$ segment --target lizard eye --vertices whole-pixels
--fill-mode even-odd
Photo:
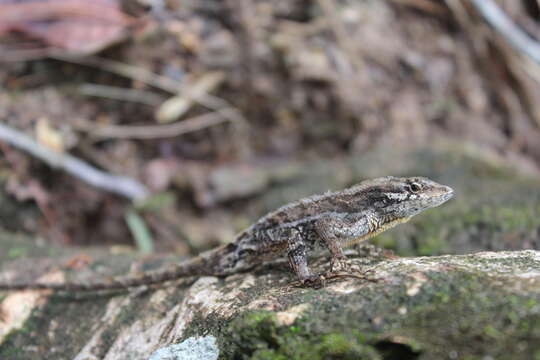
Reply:
[[[417,183],[412,183],[410,186],[411,191],[414,193],[415,193],[421,190],[421,186]]]

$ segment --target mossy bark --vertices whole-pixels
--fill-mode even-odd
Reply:
[[[211,336],[216,337],[221,359],[424,359],[483,358],[488,355],[498,359],[530,359],[540,356],[540,252],[528,250],[512,252],[487,252],[468,255],[406,258],[382,257],[353,258],[355,262],[370,271],[367,279],[345,278],[330,281],[320,290],[293,287],[290,274],[279,265],[268,266],[253,273],[236,275],[225,279],[210,277],[189,280],[155,289],[125,293],[103,294],[53,294],[30,292],[7,293],[2,300],[2,320],[0,328],[0,359],[34,359],[38,357],[61,359],[146,359],[156,350],[192,337]],[[326,267],[325,258],[319,258],[315,265],[320,272]],[[31,311],[20,311],[21,302],[30,307]]]

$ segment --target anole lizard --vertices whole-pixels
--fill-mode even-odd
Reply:
[[[223,276],[246,271],[267,260],[281,256],[287,256],[292,269],[301,282],[308,285],[320,285],[321,277],[311,272],[308,266],[308,254],[313,250],[321,247],[328,249],[331,255],[331,272],[345,271],[349,270],[349,264],[343,252],[342,248],[367,239],[411,218],[424,210],[441,205],[453,196],[453,189],[423,177],[398,178],[388,176],[362,182],[345,190],[316,195],[293,202],[269,213],[238,234],[233,242],[202,254],[192,260],[138,276],[127,276],[105,281],[74,283],[0,283],[0,290],[41,289],[49,289],[59,291],[90,291],[128,288],[165,282],[183,277],[208,275]]]

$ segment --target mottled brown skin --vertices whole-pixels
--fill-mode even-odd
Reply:
[[[331,255],[331,272],[350,270],[342,248],[367,239],[400,223],[406,222],[413,216],[429,208],[435,207],[449,200],[453,195],[453,189],[422,177],[401,178],[393,177],[383,177],[365,181],[346,190],[308,197],[284,206],[266,215],[238,235],[235,241],[204,254],[190,261],[139,276],[121,277],[106,281],[82,283],[0,283],[0,290],[41,289],[50,289],[60,291],[90,291],[112,289],[120,289],[159,283],[184,277],[205,275],[224,276],[248,270],[259,264],[280,256],[287,256],[292,269],[301,282],[308,284],[319,284],[321,277],[312,273],[308,266],[308,254],[315,249],[324,248],[328,249]]]

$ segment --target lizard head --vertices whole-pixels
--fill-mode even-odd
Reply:
[[[424,177],[411,177],[409,178],[393,178],[389,179],[388,185],[381,189],[382,201],[387,203],[382,212],[399,217],[411,217],[427,209],[438,206],[447,201],[453,196],[453,189]]]
[[[372,205],[378,213],[391,219],[409,218],[427,209],[438,206],[450,199],[453,195],[453,189],[424,177],[414,177],[402,178],[389,176],[372,180],[366,183],[360,184],[369,195],[373,201]]]

